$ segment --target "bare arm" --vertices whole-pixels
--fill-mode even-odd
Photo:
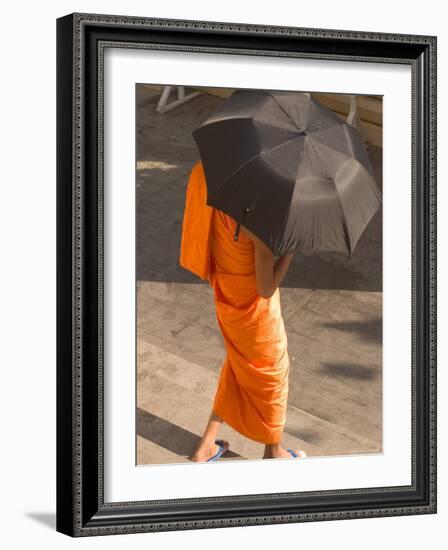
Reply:
[[[293,253],[288,253],[278,259],[275,265],[274,271],[275,289],[279,286],[287,272],[289,268],[291,262],[293,258]]]
[[[256,236],[244,227],[243,232],[254,242],[255,248],[255,267],[258,293],[264,298],[268,298],[272,296],[280,284],[287,272],[294,254],[287,254],[281,257],[277,260],[270,249]]]

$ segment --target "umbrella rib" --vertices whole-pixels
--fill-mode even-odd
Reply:
[[[286,115],[293,125],[301,131],[303,131],[297,124],[288,112],[284,108],[273,94],[267,91],[264,92],[271,97],[276,103],[279,107]],[[327,109],[309,93],[309,103],[314,102],[322,109]],[[343,122],[336,119],[332,125],[325,128],[326,129],[335,128],[333,127],[337,126]],[[309,110],[308,109],[306,125],[308,125]]]
[[[303,131],[303,129],[299,128],[299,127],[296,122],[295,122],[291,116],[284,108],[273,94],[267,91],[264,92],[271,97],[278,106],[284,113],[287,117],[299,131]]]
[[[322,147],[332,152],[335,150],[330,147],[326,145],[312,137],[312,136],[308,135],[308,142],[315,152],[321,161],[323,166],[326,168],[324,157],[316,146],[313,142],[317,142]],[[336,152],[341,155],[344,159],[339,165],[336,171],[337,174],[343,164],[350,160],[356,160],[360,164],[361,164],[355,157],[351,157],[340,151]],[[335,177],[327,175],[328,177],[333,180]],[[325,171],[328,174],[328,170]]]
[[[342,225],[348,247],[349,252],[351,255],[352,251],[352,242],[348,229],[348,224],[345,212],[341,198],[340,194],[338,192],[337,194],[342,214]]]
[[[218,187],[214,189],[212,195],[219,191],[235,174],[245,167],[254,160],[258,158],[262,155],[273,151],[299,138],[303,138],[303,135],[299,135],[290,139],[268,149],[264,150],[258,152],[247,160],[230,174]]]
[[[348,247],[350,254],[352,250],[352,245],[350,235],[348,229],[348,223],[342,201],[339,192],[336,192],[341,209],[342,215],[342,224],[344,233]],[[322,156],[319,151],[317,147],[312,143],[310,143],[319,158],[322,160]],[[334,185],[334,177],[327,176],[332,180]],[[309,142],[315,141],[310,136]],[[324,148],[330,149],[330,148],[322,144]],[[342,154],[343,157],[347,155]],[[349,158],[347,156],[347,161]]]
[[[354,159],[357,160],[355,156],[354,155],[350,156],[345,153],[346,152],[340,151],[327,145],[321,141],[317,140],[313,135],[309,134],[308,136],[311,141],[319,143],[320,146],[332,152],[336,151],[338,155],[339,153],[346,160]],[[318,149],[314,144],[313,147],[316,151],[320,158],[324,158],[319,153]]]

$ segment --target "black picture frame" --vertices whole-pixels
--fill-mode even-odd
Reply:
[[[241,24],[236,23],[148,18],[75,13],[57,20],[57,531],[74,537],[155,531],[210,528],[278,523],[436,513],[436,55],[437,37],[429,36]],[[180,500],[104,503],[102,426],[103,418],[103,285],[102,80],[103,76],[102,59],[104,47],[111,42],[120,47],[138,48],[142,45],[181,50],[277,56],[408,64],[412,66],[412,291],[412,404],[413,426],[411,485],[284,494],[247,495]]]

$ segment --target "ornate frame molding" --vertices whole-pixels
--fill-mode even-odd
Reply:
[[[89,14],[73,14],[58,20],[58,361],[57,530],[73,536],[86,536],[168,530],[190,529],[432,513],[436,512],[436,94],[437,37],[428,36],[202,21],[147,18]],[[410,64],[412,68],[412,328],[413,332],[412,371],[412,450],[412,486],[332,491],[135,502],[104,503],[102,434],[103,374],[103,58],[106,47],[157,49],[357,61]],[[95,426],[87,426],[84,420],[87,412],[98,414]],[[283,511],[270,513],[268,504],[285,502]],[[321,497],[332,497],[333,505],[324,507]],[[97,114],[97,126],[88,123],[91,113]],[[291,497],[298,497],[295,511],[291,512]],[[162,519],[154,513],[162,507],[167,511]],[[302,503],[305,495],[310,504],[309,511]],[[379,493],[389,497],[378,504]],[[255,503],[258,512],[248,506]]]

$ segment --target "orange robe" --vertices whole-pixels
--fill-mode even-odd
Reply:
[[[253,243],[241,230],[238,242],[233,239],[236,221],[225,213],[206,204],[207,194],[205,176],[202,161],[197,161],[190,174],[186,191],[180,255],[180,265],[208,281],[214,292],[216,315],[224,340],[226,356],[221,370],[213,405],[213,412],[223,419],[227,424],[243,435],[260,443],[271,444],[280,442],[285,422],[288,390],[289,358],[287,348],[287,337],[281,313],[280,296],[278,287],[271,298],[262,298],[257,291]]]

